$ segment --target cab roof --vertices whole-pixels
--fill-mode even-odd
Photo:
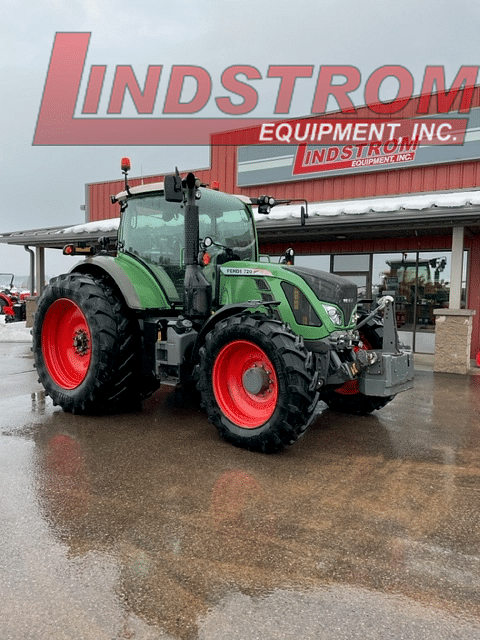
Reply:
[[[161,191],[162,193],[164,190],[164,182],[157,182],[155,183],[150,183],[129,187],[129,193],[125,190],[121,191],[115,197],[117,201],[122,201],[127,199],[131,195],[135,195]],[[243,202],[247,204],[252,204],[251,199],[247,196],[240,194],[224,194],[237,198]]]

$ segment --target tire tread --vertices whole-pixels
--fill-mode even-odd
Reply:
[[[285,324],[261,315],[247,313],[221,320],[206,337],[204,344],[200,349],[199,363],[196,368],[197,386],[202,398],[201,404],[223,439],[237,446],[265,453],[275,453],[297,441],[305,432],[312,420],[319,396],[316,390],[310,388],[314,372],[310,354],[295,334]],[[212,371],[215,357],[222,347],[230,341],[237,339],[251,340],[265,350],[272,361],[281,370],[276,372],[279,380],[279,400],[273,416],[263,425],[254,429],[242,428],[232,424],[217,405],[213,388]]]

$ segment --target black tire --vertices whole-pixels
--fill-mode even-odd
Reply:
[[[385,397],[377,396],[367,396],[359,392],[349,395],[339,393],[334,390],[329,390],[324,393],[321,398],[328,406],[331,409],[338,412],[356,415],[367,415],[376,410],[381,409],[396,396],[389,396]]]
[[[250,450],[268,453],[276,452],[298,440],[305,432],[312,420],[318,399],[312,356],[303,345],[303,341],[293,334],[290,328],[278,321],[247,313],[220,321],[206,337],[205,343],[200,350],[200,362],[197,368],[198,386],[202,399],[202,405],[221,436],[230,443]]]
[[[96,414],[109,413],[139,407],[142,396],[141,371],[141,348],[138,322],[122,299],[106,281],[86,274],[73,273],[59,276],[51,281],[40,299],[35,316],[32,334],[34,362],[40,381],[55,404],[70,412]]]
[[[382,408],[392,400],[395,396],[368,396],[359,392],[342,393],[341,389],[349,389],[349,382],[340,389],[327,390],[322,393],[321,398],[331,409],[338,412],[359,415],[367,415]],[[383,345],[383,322],[381,316],[377,315],[370,320],[359,330],[362,339],[368,348],[375,349],[381,349]],[[365,311],[359,313],[359,321],[369,313]]]

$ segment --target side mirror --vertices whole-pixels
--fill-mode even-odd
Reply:
[[[176,175],[169,175],[165,176],[164,181],[164,188],[165,200],[169,202],[183,202],[183,191],[182,180],[177,170]]]
[[[285,252],[284,256],[281,262],[283,264],[290,265],[288,266],[293,266],[294,264],[294,259],[295,253],[293,249],[294,248],[288,248]]]
[[[305,226],[305,222],[308,217],[308,212],[306,208],[302,204],[301,209],[301,226]]]

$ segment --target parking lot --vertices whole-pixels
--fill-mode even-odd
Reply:
[[[157,639],[332,639],[480,639],[480,376],[435,375],[428,366],[418,366],[414,390],[399,395],[389,406],[369,417],[344,416],[321,407],[306,437],[281,454],[267,456],[238,449],[220,440],[203,413],[165,386],[144,404],[143,412],[98,418],[66,414],[51,405],[36,381],[28,342],[1,342],[0,429],[0,636],[2,640]]]

